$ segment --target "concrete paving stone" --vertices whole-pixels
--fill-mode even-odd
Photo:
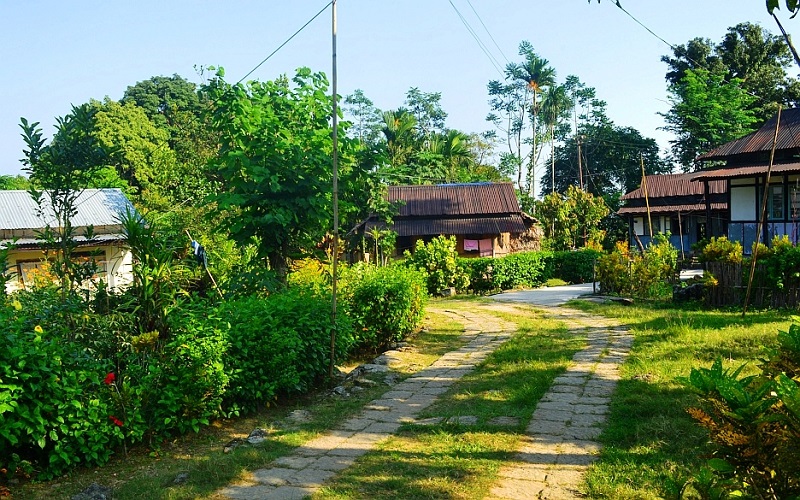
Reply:
[[[547,435],[545,436],[540,436],[545,439],[538,439],[528,443],[523,444],[519,449],[519,453],[553,455],[556,446],[564,442],[564,436]]]
[[[313,439],[305,443],[302,447],[303,449],[308,451],[307,455],[312,455],[314,454],[312,450],[321,450],[323,453],[329,450],[334,449],[346,441],[355,431],[346,430],[351,434],[347,437],[333,435],[329,433]],[[339,429],[332,431],[335,432],[339,431]]]
[[[340,425],[340,428],[347,430],[358,431],[362,430],[374,422],[374,420],[366,418],[360,417],[356,417],[347,420]]]
[[[362,431],[366,433],[377,434],[382,434],[387,435],[395,433],[399,429],[401,424],[396,422],[375,422]]]
[[[550,409],[537,407],[533,414],[533,421],[546,421],[563,423],[571,419],[572,412],[568,409]]]
[[[277,487],[288,483],[288,481],[297,471],[296,469],[277,467],[273,467],[271,468],[259,469],[252,472],[252,477],[257,483]]]
[[[596,455],[588,454],[571,454],[565,453],[557,455],[556,461],[559,466],[564,465],[573,465],[588,466],[594,463],[598,458]]]
[[[407,379],[395,385],[392,390],[399,391],[408,392],[412,394],[420,390],[424,386],[426,382],[421,380],[410,378],[412,379]]]
[[[273,489],[273,491],[263,498],[271,500],[300,500],[312,495],[316,490],[317,488],[306,487],[302,486],[296,486],[286,485]],[[253,500],[256,500],[256,497],[249,497]]]
[[[549,402],[568,403],[582,401],[583,399],[580,394],[575,391],[565,392],[554,392],[548,391],[540,400],[539,406],[540,405],[545,402]]]
[[[451,417],[446,421],[451,424],[469,426],[477,425],[478,421],[478,416],[461,415],[463,416],[457,416]]]
[[[563,435],[565,439],[588,440],[594,440],[598,438],[602,432],[602,428],[598,427],[574,426],[568,426]]]
[[[436,401],[436,394],[432,394],[430,390],[426,388],[424,393],[418,393],[407,399],[406,403],[409,407],[418,409],[423,409],[429,406]],[[441,394],[447,391],[441,391],[440,394]]]
[[[574,400],[566,401],[541,401],[537,404],[536,409],[537,411],[542,410],[546,410],[550,412],[572,413],[574,406],[583,406],[577,403],[578,398]],[[535,412],[534,414],[534,418],[539,418]]]
[[[273,463],[276,465],[284,468],[295,469],[301,469],[307,466],[316,459],[313,457],[302,456],[292,455],[287,455],[277,458]]]
[[[503,478],[523,480],[530,480],[543,482],[547,481],[547,477],[550,471],[552,465],[548,465],[524,463],[516,463],[502,467],[498,473],[498,476]]]
[[[266,500],[276,498],[271,495],[276,491],[275,487],[260,485],[254,485],[250,486],[229,486],[218,491],[218,493],[222,496],[231,500]],[[299,499],[304,497],[296,497]]]
[[[588,378],[586,375],[566,375],[566,374],[558,377],[553,381],[553,385],[579,386],[583,385],[587,382]]]
[[[609,413],[609,409],[608,405],[601,404],[597,405],[583,404],[576,404],[572,407],[574,414],[587,414],[606,415]]]
[[[495,417],[486,422],[488,425],[497,426],[515,426],[519,425],[520,421],[519,417],[499,416],[500,417]]]
[[[594,405],[610,405],[610,397],[585,396],[579,399],[579,404]]]
[[[560,469],[556,467],[550,471],[550,474],[547,479],[548,484],[555,487],[569,487],[581,484],[583,480],[583,476],[585,475],[585,471],[576,470]]]
[[[368,447],[364,446],[364,442],[353,446],[344,445],[338,448],[329,451],[327,455],[329,456],[342,457],[350,457],[354,459],[360,457],[364,455],[371,450],[372,446]]]
[[[586,427],[597,426],[605,423],[606,419],[606,415],[582,413],[583,414],[574,414],[571,422],[573,426],[579,426]]]
[[[381,399],[388,400],[398,400],[402,401],[413,395],[413,392],[408,390],[399,390],[395,385],[395,388],[383,394]]]
[[[331,448],[321,448],[308,446],[310,442],[303,445],[296,448],[293,453],[300,456],[310,457],[315,458],[323,455]]]
[[[313,488],[319,488],[324,483],[333,477],[337,473],[334,471],[315,468],[308,468],[297,471],[296,475],[289,479],[289,484],[293,486]]]
[[[532,420],[526,428],[526,432],[533,435],[539,435],[543,434],[550,435],[563,435],[567,426],[565,421],[539,420]]]
[[[428,426],[437,425],[441,423],[442,423],[443,419],[442,417],[429,417],[431,418],[420,419],[415,421],[414,424],[424,426]]]
[[[539,494],[547,488],[547,483],[541,482],[518,480],[511,479],[503,481],[498,485],[491,488],[489,493],[490,497],[500,499],[529,499],[542,498]]]
[[[556,444],[556,449],[559,454],[568,455],[595,455],[599,453],[601,449],[601,445],[595,441],[585,440],[567,440],[557,445]]]
[[[355,461],[355,459],[351,457],[335,456],[326,455],[319,458],[308,466],[310,468],[334,471],[341,471],[351,466]]]
[[[372,404],[368,404],[363,407],[367,412],[387,412],[391,411],[393,407],[392,406],[384,405]]]
[[[576,394],[582,389],[578,386],[572,385],[552,385],[548,392],[549,393],[569,393]]]

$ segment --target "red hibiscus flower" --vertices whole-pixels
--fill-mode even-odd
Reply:
[[[110,420],[116,425],[120,427],[121,427],[123,426],[123,422],[114,416],[112,415],[113,416],[109,416],[109,420]]]
[[[108,385],[112,384],[115,380],[115,375],[113,372],[109,372],[105,377],[103,382],[107,385]]]

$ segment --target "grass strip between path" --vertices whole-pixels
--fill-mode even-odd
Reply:
[[[549,388],[556,376],[565,371],[574,353],[585,347],[585,336],[570,333],[564,324],[547,318],[527,307],[519,307],[516,313],[496,313],[474,301],[448,301],[447,309],[467,308],[471,311],[493,314],[518,325],[517,335],[498,348],[470,374],[466,375],[420,415],[420,419],[439,417],[444,422],[433,425],[406,425],[394,436],[360,459],[311,498],[324,499],[402,498],[455,499],[482,498],[496,480],[499,468],[515,454],[537,403]],[[477,417],[476,425],[448,424],[447,419],[466,416]],[[508,425],[490,425],[490,420],[496,417],[514,417],[517,423]]]

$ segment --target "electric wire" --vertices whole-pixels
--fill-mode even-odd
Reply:
[[[472,11],[479,21],[483,27],[489,37],[493,43],[495,47],[505,60],[508,63],[510,63],[509,59],[505,55],[493,36],[486,25],[483,21],[481,17],[473,6],[470,0],[466,0]]]
[[[237,82],[237,85],[243,81],[253,73],[284,47],[286,45],[296,36],[301,32],[318,17],[334,3],[330,1],[302,26],[260,62]]]
[[[489,51],[488,49],[477,34],[472,28],[464,17],[455,5],[452,0],[447,0],[456,13],[464,26],[476,42],[483,53],[498,72],[505,78],[505,73],[501,68],[499,63]]]

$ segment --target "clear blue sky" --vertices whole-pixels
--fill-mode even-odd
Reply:
[[[195,65],[222,65],[230,82],[242,77],[327,4],[327,0],[240,0],[212,1],[202,0],[72,1],[40,0],[27,2],[0,0],[0,174],[18,174],[23,146],[18,125],[20,117],[41,122],[46,134],[51,134],[54,117],[69,113],[70,105],[108,97],[119,100],[127,86],[156,75],[178,74],[199,83]],[[571,73],[598,90],[598,97],[608,102],[608,113],[618,126],[633,126],[665,148],[671,136],[657,129],[664,124],[658,113],[668,110],[664,65],[659,58],[672,51],[616,7],[613,1],[559,0],[451,0],[501,64],[520,60],[517,51],[520,40],[530,40],[539,55],[551,61],[560,83]],[[346,95],[359,87],[380,109],[398,108],[410,86],[426,92],[442,92],[442,105],[449,114],[447,125],[472,133],[488,129],[486,84],[501,76],[461,22],[448,0],[338,0],[338,54],[339,94]],[[661,37],[676,46],[700,35],[718,43],[728,27],[744,21],[757,22],[775,34],[778,28],[765,11],[764,0],[621,0],[622,6]],[[330,74],[331,21],[329,9],[250,77],[267,81],[304,65]],[[790,33],[798,32],[800,19],[790,20],[783,12],[779,16]],[[477,12],[501,50],[494,45],[471,8]]]

